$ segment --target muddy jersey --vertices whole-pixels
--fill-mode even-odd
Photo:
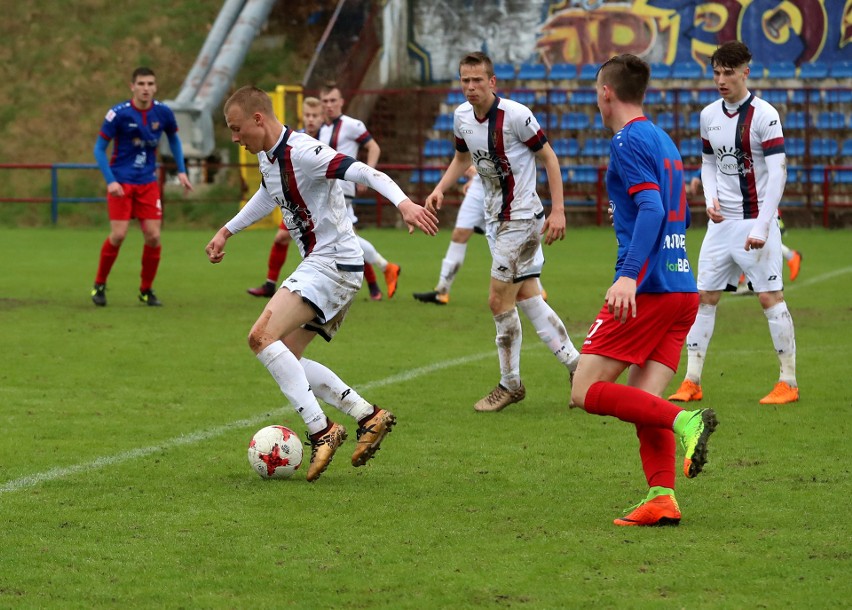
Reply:
[[[262,175],[262,185],[239,214],[225,225],[234,234],[266,216],[277,205],[281,209],[283,221],[303,257],[322,256],[330,258],[339,265],[363,265],[363,253],[347,214],[345,200],[338,184],[355,159],[334,150],[306,134],[295,132],[285,126],[281,137],[271,152],[258,153],[259,168]]]
[[[773,155],[785,155],[785,149],[782,128],[778,113],[774,107],[752,94],[734,111],[728,110],[721,99],[705,107],[700,113],[700,131],[704,155],[715,157],[716,189],[722,215],[727,219],[757,218],[763,204],[769,180],[766,158]]]
[[[359,150],[363,145],[373,139],[363,122],[345,114],[340,116],[329,124],[322,124],[317,139],[341,153],[357,159]],[[346,197],[355,197],[355,184],[343,181],[340,185]]]
[[[456,150],[460,152],[470,152],[474,166],[482,181],[485,192],[485,209],[487,219],[503,221],[534,218],[543,214],[543,207],[537,192],[535,153],[542,149],[547,140],[531,110],[525,106],[516,102],[497,97],[483,121],[476,118],[472,104],[466,102],[459,106],[454,112],[454,130]]]

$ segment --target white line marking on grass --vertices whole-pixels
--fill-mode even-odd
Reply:
[[[43,482],[50,481],[111,466],[181,446],[190,445],[216,437],[236,429],[258,424],[268,419],[270,412],[264,414],[231,422],[221,426],[177,437],[155,446],[144,447],[97,459],[88,462],[66,467],[57,468],[12,480],[0,485],[0,494],[17,491],[33,487]],[[486,352],[434,363],[426,366],[415,368],[399,374],[359,385],[359,392],[382,387],[406,381],[452,367],[466,364],[494,356],[494,349]],[[272,412],[283,411],[285,407]]]

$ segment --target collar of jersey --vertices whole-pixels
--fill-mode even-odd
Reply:
[[[722,101],[723,107],[723,111],[727,117],[731,117],[735,116],[741,112],[745,108],[749,106],[754,96],[753,93],[749,92],[744,101],[738,105],[734,111],[730,112],[729,113],[727,103],[723,98]]]
[[[285,147],[286,147],[287,141],[292,131],[288,126],[284,125],[281,134],[275,144],[270,151],[264,151],[269,162],[272,163],[274,159],[281,156]]]

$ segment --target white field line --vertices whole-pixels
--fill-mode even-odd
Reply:
[[[41,483],[92,471],[141,458],[173,448],[195,444],[224,434],[237,429],[259,424],[269,419],[270,411],[261,415],[234,421],[223,425],[170,439],[158,445],[143,447],[112,455],[97,458],[91,461],[70,466],[53,469],[12,480],[0,485],[0,494],[18,491],[36,486]],[[495,349],[490,351],[435,363],[421,367],[411,369],[402,373],[374,381],[358,385],[358,393],[406,381],[452,367],[467,364],[490,357],[496,357]],[[283,407],[272,412],[282,411],[288,407]]]

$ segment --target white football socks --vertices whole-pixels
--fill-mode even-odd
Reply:
[[[768,324],[774,347],[780,362],[780,375],[779,380],[787,383],[792,386],[797,386],[796,377],[796,350],[794,325],[786,304],[783,301],[763,311],[769,323]]]
[[[445,257],[442,262],[440,277],[436,290],[438,293],[448,293],[456,276],[464,261],[466,253],[467,243],[458,243],[450,241]]]
[[[325,429],[328,425],[328,421],[311,389],[303,369],[293,353],[279,340],[269,345],[257,355],[258,360],[265,366],[278,384],[281,390],[291,403],[306,425],[310,434],[315,434]]]
[[[380,255],[376,248],[369,242],[360,236],[357,236],[362,249],[364,252],[364,258],[365,262],[378,267],[383,271],[385,270],[388,264],[388,261]]]
[[[561,319],[558,315],[543,299],[540,294],[531,298],[519,301],[518,305],[528,318],[535,328],[539,337],[548,347],[561,363],[571,370],[575,370],[580,356],[579,352],[573,344]]]
[[[715,323],[716,305],[700,304],[696,318],[688,333],[686,341],[687,349],[687,366],[686,379],[700,385],[701,377],[709,344],[714,330]]]
[[[501,377],[501,385],[509,390],[515,390],[519,388],[521,383],[520,372],[520,351],[522,340],[522,329],[519,316],[516,307],[508,311],[494,316],[497,333],[495,342],[498,349]]]
[[[359,421],[373,413],[373,405],[364,399],[353,389],[342,381],[336,374],[323,364],[303,357],[300,361],[312,390],[316,397]]]

